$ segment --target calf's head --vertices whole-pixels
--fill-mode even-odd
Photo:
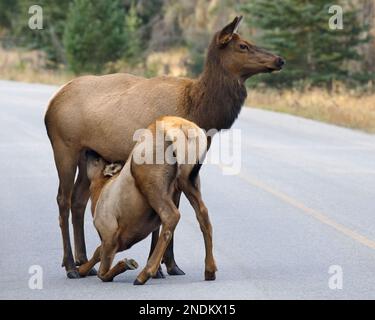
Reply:
[[[231,23],[226,26],[220,31],[216,33],[209,49],[207,63],[209,63],[209,59],[213,59],[218,58],[222,67],[229,73],[244,81],[248,78],[259,73],[267,73],[279,70],[281,70],[285,62],[281,57],[269,52],[242,38],[237,32],[239,26],[243,16],[238,16]]]
[[[107,164],[98,154],[91,150],[86,152],[87,166],[87,175],[90,181],[93,182],[94,180],[101,179],[104,177],[103,172]]]
[[[110,163],[106,161],[95,152],[90,150],[86,152],[87,166],[87,176],[91,182],[97,179],[109,178],[115,175],[120,172],[123,166],[122,164],[117,162],[113,163]]]

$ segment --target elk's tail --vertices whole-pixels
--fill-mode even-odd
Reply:
[[[207,138],[206,134],[203,129],[200,128],[192,122],[182,119],[178,123],[177,126],[175,122],[174,125],[168,128],[168,125],[166,128],[166,140],[171,141],[174,154],[175,157],[179,166],[185,166],[190,167],[191,172],[199,163],[201,165],[205,158],[207,151]]]

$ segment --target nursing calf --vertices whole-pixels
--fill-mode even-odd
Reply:
[[[87,172],[90,182],[90,190],[95,226],[101,239],[101,243],[90,260],[78,268],[80,276],[86,276],[97,262],[101,262],[98,275],[103,281],[110,281],[117,275],[129,269],[135,269],[138,265],[133,259],[124,259],[111,268],[114,257],[116,253],[127,249],[136,243],[142,240],[161,226],[161,232],[155,248],[142,272],[138,276],[133,284],[143,284],[157,272],[165,251],[172,237],[175,228],[180,218],[180,213],[176,205],[181,191],[185,194],[194,209],[203,234],[206,252],[205,265],[205,280],[215,280],[216,266],[212,251],[212,228],[210,223],[207,209],[202,200],[198,176],[198,169],[205,156],[207,149],[207,138],[203,130],[191,122],[177,117],[164,117],[150,125],[132,151],[127,161],[121,170],[117,164],[109,164],[98,155],[92,152],[87,153]],[[151,132],[152,141],[151,156],[153,163],[139,162],[140,155],[149,158],[144,149],[147,136]],[[164,162],[156,165],[155,160],[161,152],[165,157]],[[165,139],[161,145],[156,137],[161,133]]]

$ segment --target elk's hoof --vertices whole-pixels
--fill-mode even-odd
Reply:
[[[170,276],[171,275],[185,275],[185,272],[180,269],[177,265],[174,265],[173,267],[168,270],[167,268],[167,271]]]
[[[98,274],[96,269],[94,268],[92,268],[87,275],[88,276],[97,276],[97,274]]]
[[[212,281],[216,279],[216,275],[215,272],[205,271],[205,280],[208,281]]]
[[[67,277],[70,279],[78,279],[80,278],[80,274],[79,274],[78,270],[69,270],[71,271],[67,271]]]
[[[165,277],[165,276],[162,270],[161,266],[159,266],[159,268],[156,273],[153,277],[155,279],[164,279]]]
[[[144,283],[143,283],[137,279],[133,282],[133,285],[144,285]]]
[[[134,270],[138,268],[138,263],[133,259],[124,259],[124,261],[126,265],[128,270]]]

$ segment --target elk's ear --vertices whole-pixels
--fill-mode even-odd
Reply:
[[[217,40],[219,45],[223,46],[230,42],[232,40],[233,36],[237,31],[241,22],[243,17],[241,16],[237,16],[233,21],[222,29],[219,35]]]
[[[111,177],[118,173],[122,169],[122,165],[118,163],[112,163],[110,164],[105,166],[104,170],[103,171],[103,175],[106,177]]]

